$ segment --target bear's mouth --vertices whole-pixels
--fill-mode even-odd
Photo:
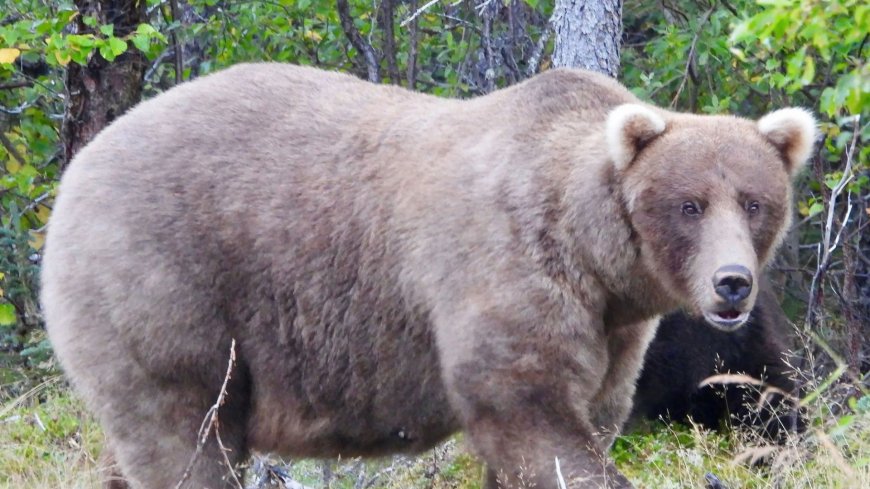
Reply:
[[[749,312],[743,312],[733,309],[728,310],[711,312],[705,312],[704,316],[708,323],[709,323],[716,328],[727,332],[734,331],[745,323],[749,317]]]

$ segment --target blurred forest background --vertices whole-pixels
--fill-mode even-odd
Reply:
[[[59,177],[71,157],[106,125],[136,103],[186,81],[242,61],[287,62],[349,72],[376,83],[393,84],[444,97],[473,97],[510,85],[544,70],[568,64],[558,42],[567,35],[564,19],[584,3],[573,0],[0,0],[0,403],[0,483],[18,487],[70,485],[81,478],[75,466],[90,470],[99,448],[99,431],[61,384],[44,331],[38,303],[40,254]],[[603,66],[643,99],[677,110],[711,114],[731,113],[754,118],[784,106],[805,106],[818,115],[822,136],[808,171],[798,181],[795,225],[771,272],[802,346],[798,354],[804,407],[811,412],[812,428],[787,447],[765,448],[780,454],[780,472],[726,463],[739,456],[760,457],[755,445],[679,427],[618,441],[614,454],[622,470],[646,487],[699,487],[708,466],[738,481],[734,487],[859,487],[870,478],[870,182],[870,70],[866,57],[870,32],[870,6],[862,0],[627,0],[586,3],[623,5],[620,65]],[[392,487],[451,487],[476,487],[476,464],[447,445],[440,450],[453,453],[440,469],[438,449],[417,465]],[[397,465],[385,462],[380,468],[317,466],[317,482],[347,479],[340,487],[381,487]],[[260,474],[288,474],[259,459]],[[645,472],[641,461],[663,463],[661,471]],[[693,449],[702,462],[692,462]]]

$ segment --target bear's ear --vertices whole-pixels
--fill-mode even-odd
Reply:
[[[810,112],[801,108],[786,108],[772,112],[758,120],[757,125],[759,132],[782,153],[785,159],[786,169],[790,175],[794,176],[803,166],[810,157],[817,134],[816,121]]]
[[[609,113],[606,123],[606,137],[609,153],[617,170],[623,170],[628,167],[639,151],[651,140],[662,133],[666,127],[664,119],[650,108],[637,104],[624,104],[615,108]]]

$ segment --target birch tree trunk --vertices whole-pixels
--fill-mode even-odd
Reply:
[[[555,35],[555,45],[552,61],[554,67],[565,67],[584,68],[600,72],[615,78],[619,72],[619,63],[622,29],[622,0],[557,0],[551,22]]]

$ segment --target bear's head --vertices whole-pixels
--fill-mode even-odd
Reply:
[[[734,330],[746,321],[755,302],[759,273],[780,243],[791,222],[791,181],[811,154],[817,125],[812,115],[802,109],[788,108],[772,112],[756,122],[729,116],[703,116],[674,113],[639,104],[625,104],[615,108],[607,117],[606,134],[609,153],[615,167],[630,220],[640,238],[642,260],[670,296],[721,330]]]

